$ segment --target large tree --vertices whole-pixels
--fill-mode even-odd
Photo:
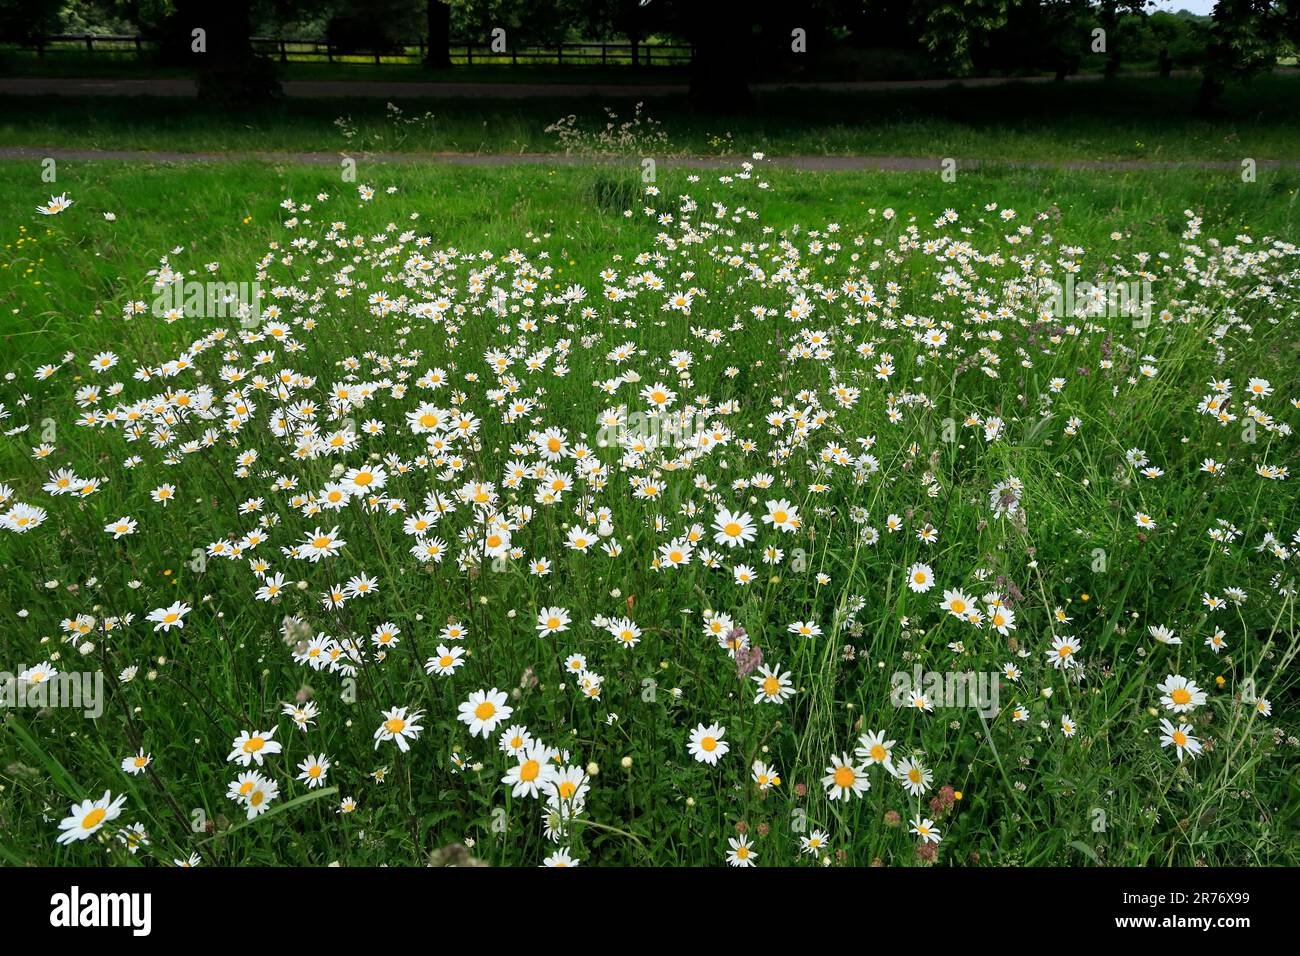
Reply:
[[[222,0],[218,4],[205,0],[171,0],[171,11],[157,26],[164,59],[191,67],[195,70],[200,97],[234,107],[252,105],[268,100],[278,92],[279,86],[274,63],[254,53],[251,41],[253,34],[253,0]]]
[[[1281,56],[1294,53],[1300,45],[1300,0],[1219,0],[1213,12],[1207,56],[1198,101],[1198,109],[1203,112],[1213,111],[1229,82],[1247,80],[1273,67]]]
[[[728,111],[744,109],[750,105],[748,76],[753,35],[752,5],[744,0],[713,0],[691,3],[691,15],[683,18],[685,35],[694,48],[690,74],[690,96],[693,103],[707,110]]]
[[[427,49],[425,65],[429,70],[446,69],[452,66],[449,49],[451,41],[451,8],[447,0],[425,0],[427,33]]]
[[[46,0],[0,0],[0,41],[22,43],[30,43],[57,31],[60,21],[58,8]]]

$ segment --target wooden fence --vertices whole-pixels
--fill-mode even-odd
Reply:
[[[692,47],[686,44],[587,42],[566,42],[547,46],[526,46],[514,49],[494,48],[491,43],[453,43],[448,48],[451,64],[460,66],[493,65],[622,66],[655,67],[688,66],[692,58]],[[391,48],[379,50],[343,48],[324,40],[254,36],[252,43],[255,52],[288,63],[319,63],[370,64],[393,63],[419,64],[425,59],[426,45],[423,39],[395,45]],[[143,57],[157,48],[156,42],[130,35],[56,35],[41,38],[25,46],[41,56],[70,52],[83,52],[90,56],[102,55],[117,58],[128,56]]]

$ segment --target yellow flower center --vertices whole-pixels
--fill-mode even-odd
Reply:
[[[82,827],[88,830],[94,828],[102,822],[106,816],[106,809],[97,807],[92,810],[83,818]]]

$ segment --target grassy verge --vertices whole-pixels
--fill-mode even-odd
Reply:
[[[952,156],[957,158],[1050,161],[1063,159],[1238,160],[1243,158],[1291,160],[1300,155],[1300,131],[1292,120],[1300,110],[1300,78],[1275,76],[1229,94],[1222,116],[1209,120],[1191,115],[1196,82],[1189,79],[1082,84],[824,94],[758,93],[754,110],[738,117],[698,113],[680,96],[648,101],[644,113],[661,123],[667,142],[642,138],[627,151],[721,154],[761,149],[773,154],[850,154]],[[0,146],[55,146],[92,149],[241,150],[442,150],[466,152],[548,151],[558,149],[557,137],[544,131],[548,123],[573,113],[590,132],[604,125],[604,105],[631,119],[633,101],[452,99],[401,101],[404,119],[396,122],[382,99],[286,100],[265,109],[232,116],[185,100],[84,99],[0,97]],[[356,135],[346,139],[334,121],[347,116]]]

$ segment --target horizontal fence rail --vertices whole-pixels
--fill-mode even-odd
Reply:
[[[687,44],[592,42],[565,42],[552,45],[533,45],[510,49],[494,49],[491,43],[452,43],[447,47],[452,65],[484,65],[663,66],[687,66],[692,62],[693,48]],[[312,39],[269,37],[252,37],[254,52],[287,63],[321,62],[349,64],[418,64],[424,61],[427,49],[424,39],[398,43],[382,49],[361,48]],[[126,55],[140,57],[157,49],[157,41],[129,35],[52,35],[21,45],[22,49],[34,50],[40,56],[70,52],[119,57]]]

